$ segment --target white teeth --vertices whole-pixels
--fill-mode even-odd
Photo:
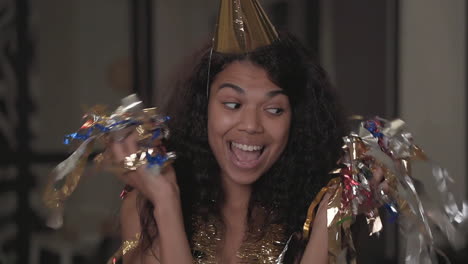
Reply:
[[[262,149],[263,147],[264,146],[247,145],[237,143],[233,142],[232,141],[232,146],[242,150],[245,151],[258,151]]]

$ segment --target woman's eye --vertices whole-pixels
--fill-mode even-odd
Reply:
[[[280,108],[269,108],[265,110],[272,114],[276,115],[280,115],[281,114],[284,112],[284,109]]]
[[[224,104],[226,108],[231,109],[237,109],[241,106],[240,105],[239,103],[229,102],[224,102],[226,103],[222,103]]]

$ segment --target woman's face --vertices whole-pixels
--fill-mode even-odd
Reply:
[[[208,137],[210,146],[220,166],[223,179],[239,184],[252,184],[276,162],[287,144],[291,120],[291,109],[288,98],[280,87],[271,82],[266,71],[248,61],[235,61],[227,66],[224,70],[217,75],[211,85],[208,112]]]

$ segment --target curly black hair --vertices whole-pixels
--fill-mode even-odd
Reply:
[[[341,153],[342,137],[347,133],[347,125],[341,107],[325,72],[296,38],[286,33],[281,33],[279,40],[268,46],[259,48],[249,53],[238,55],[221,54],[214,52],[210,55],[210,46],[205,47],[194,59],[195,65],[190,68],[188,77],[178,83],[165,109],[172,119],[169,125],[172,135],[167,144],[168,149],[177,151],[178,158],[174,164],[181,193],[182,207],[187,234],[189,241],[193,233],[192,223],[194,215],[205,217],[209,215],[220,216],[224,195],[219,174],[219,167],[208,143],[207,130],[207,109],[208,105],[207,84],[212,83],[216,75],[234,61],[248,61],[266,70],[271,81],[284,90],[292,108],[292,118],[288,142],[284,151],[272,167],[254,183],[249,209],[249,213],[256,206],[261,206],[274,212],[274,219],[268,220],[283,224],[289,234],[297,234],[289,246],[296,249],[287,254],[288,262],[293,262],[303,251],[305,242],[301,242],[300,235],[309,205],[319,191],[330,179],[329,172],[335,167]],[[141,215],[143,245],[149,245],[156,235],[155,223],[152,214],[152,205],[148,201]]]

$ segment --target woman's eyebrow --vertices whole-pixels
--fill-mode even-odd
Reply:
[[[241,94],[245,94],[245,90],[238,86],[234,84],[230,83],[224,83],[219,86],[218,90],[220,90],[224,88],[230,88],[234,90],[238,93]],[[284,90],[274,90],[266,93],[266,96],[270,98],[274,97],[280,94],[285,95],[287,96]]]
[[[275,95],[277,95],[281,94],[287,96],[284,90],[274,90],[269,92],[265,95],[270,98],[277,96]]]
[[[230,88],[241,94],[245,94],[245,90],[240,87],[236,85],[229,83],[224,83],[219,86],[218,90],[220,90],[224,88]]]

